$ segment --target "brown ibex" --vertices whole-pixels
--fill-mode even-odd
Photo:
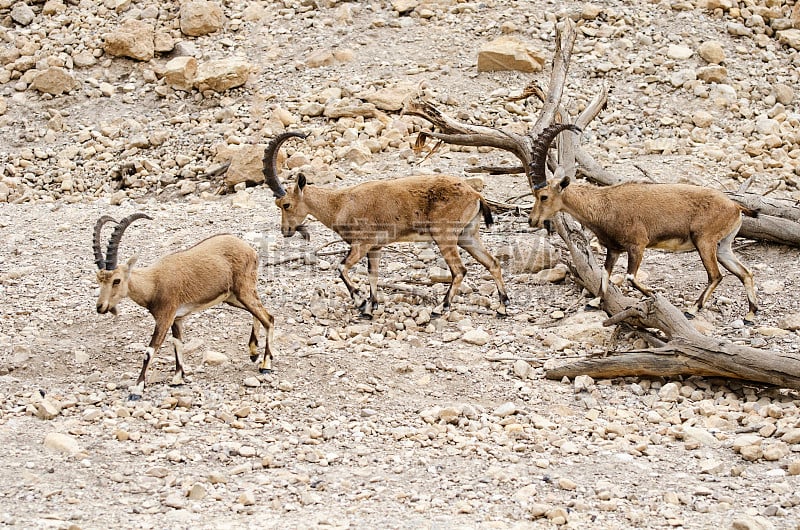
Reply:
[[[249,343],[250,358],[254,363],[258,358],[259,323],[264,326],[266,333],[264,356],[260,366],[261,374],[271,371],[273,330],[274,319],[262,305],[256,290],[259,264],[258,254],[249,244],[230,234],[221,234],[210,237],[185,250],[166,255],[149,267],[133,268],[138,257],[131,257],[125,264],[117,265],[118,248],[124,231],[135,220],[150,217],[142,213],[135,213],[120,221],[111,235],[105,257],[101,247],[100,236],[104,224],[115,221],[109,216],[102,216],[95,225],[93,248],[98,271],[96,276],[100,291],[96,307],[98,313],[117,313],[117,304],[126,297],[148,310],[155,319],[155,329],[146,351],[140,375],[128,398],[135,401],[140,398],[144,388],[147,369],[171,328],[176,366],[171,385],[183,384],[184,368],[182,353],[182,321],[190,314],[223,303],[247,310],[254,317]]]
[[[282,216],[281,230],[284,237],[291,237],[297,231],[303,233],[305,218],[310,215],[335,232],[351,247],[339,268],[340,276],[355,303],[366,318],[370,318],[377,307],[377,274],[382,247],[393,242],[435,241],[452,274],[452,280],[442,303],[433,310],[438,314],[448,311],[466,272],[457,247],[463,248],[491,273],[498,289],[500,301],[498,313],[504,316],[508,299],[498,260],[486,250],[479,236],[479,226],[481,215],[488,226],[493,222],[489,206],[478,192],[457,177],[440,175],[414,176],[387,181],[374,181],[340,189],[324,188],[310,185],[302,174],[298,176],[297,183],[288,191],[284,189],[278,176],[276,157],[282,143],[291,137],[306,138],[300,132],[285,132],[274,138],[265,149],[263,170],[266,182],[273,191]],[[347,272],[366,255],[371,296],[363,301]]]
[[[742,224],[741,214],[757,217],[757,211],[743,207],[719,191],[698,186],[682,184],[625,183],[604,188],[582,183],[571,184],[569,177],[555,178],[548,184],[545,171],[545,162],[548,148],[553,139],[564,130],[581,131],[573,125],[556,124],[547,128],[535,144],[533,157],[535,203],[528,219],[532,227],[548,227],[550,220],[559,211],[567,212],[594,233],[607,252],[604,267],[606,272],[601,283],[601,291],[605,292],[609,276],[620,254],[628,252],[627,279],[636,289],[651,297],[651,291],[635,279],[646,247],[672,251],[686,251],[697,250],[708,275],[708,284],[698,299],[685,313],[691,319],[704,305],[722,278],[718,262],[737,277],[745,287],[749,308],[745,321],[752,324],[757,307],[753,275],[734,255],[731,245]]]

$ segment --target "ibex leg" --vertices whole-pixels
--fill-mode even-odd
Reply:
[[[362,300],[359,291],[352,282],[349,276],[349,270],[360,261],[369,250],[368,246],[357,244],[353,244],[349,252],[340,265],[339,270],[341,278],[358,308],[363,310],[366,305],[366,300]]]
[[[128,399],[133,401],[141,399],[145,384],[147,371],[150,363],[162,344],[171,326],[172,321],[174,317],[170,316],[169,318],[156,318],[156,326],[149,345],[146,349],[141,371],[136,383],[134,387],[132,388]]]
[[[182,328],[183,318],[176,318],[172,325],[171,331],[172,331],[174,353],[175,357],[175,372],[171,384],[176,386],[184,383],[184,377],[185,373],[183,357],[183,339]]]
[[[502,271],[499,262],[485,247],[480,239],[475,235],[466,235],[462,234],[458,244],[468,252],[471,256],[488,270],[492,276],[496,284],[500,301],[500,305],[497,310],[498,314],[503,316],[507,314],[506,305],[509,300],[504,282],[502,276]]]
[[[438,246],[451,272],[452,278],[451,283],[445,296],[442,303],[433,310],[433,314],[442,314],[449,311],[453,297],[458,293],[458,290],[466,273],[466,268],[461,260],[458,251],[457,243],[458,239],[455,235],[449,234],[444,235],[440,234],[433,236],[434,240]]]
[[[752,272],[734,255],[731,245],[735,236],[738,231],[738,229],[719,242],[717,259],[726,269],[739,278],[745,288],[749,307],[747,315],[744,318],[745,323],[753,323],[756,313],[758,309]]]
[[[377,308],[378,305],[377,296],[378,272],[381,254],[381,249],[372,249],[367,253],[368,265],[368,276],[370,288],[370,297],[364,306],[363,315],[367,318],[372,318],[373,311]]]

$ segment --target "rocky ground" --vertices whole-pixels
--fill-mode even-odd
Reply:
[[[603,166],[626,175],[733,189],[752,175],[752,190],[799,201],[800,117],[795,111],[800,60],[800,8],[782,0],[635,2],[398,1],[160,2],[122,0],[23,2],[0,0],[0,362],[1,524],[26,528],[547,528],[800,528],[800,399],[796,392],[733,381],[701,378],[548,381],[544,366],[582,356],[641,347],[632,335],[600,326],[604,315],[584,308],[589,298],[568,272],[560,243],[528,229],[525,218],[504,214],[481,236],[502,261],[513,304],[506,319],[495,317],[492,279],[473,261],[454,311],[438,319],[429,314],[446,290],[444,264],[434,247],[405,244],[388,249],[382,261],[382,304],[373,321],[360,320],[334,270],[344,248],[331,231],[311,221],[311,242],[281,238],[270,190],[244,183],[258,178],[260,150],[270,137],[288,127],[310,132],[309,141],[287,143],[286,179],[301,170],[314,182],[338,185],[431,171],[461,174],[468,165],[514,163],[506,153],[445,147],[423,162],[410,148],[423,121],[399,114],[401,99],[422,86],[449,115],[474,123],[523,129],[535,119],[539,103],[506,101],[533,80],[546,87],[556,22],[569,15],[582,20],[565,93],[567,109],[576,114],[604,83],[611,89],[608,107],[583,135],[582,142]],[[169,387],[173,365],[166,347],[153,365],[143,401],[127,401],[153,324],[146,311],[127,300],[118,317],[96,315],[91,230],[99,215],[121,216],[143,210],[155,219],[133,224],[122,243],[122,259],[138,252],[142,265],[216,232],[230,231],[251,241],[262,253],[260,292],[277,325],[274,373],[261,376],[245,354],[250,319],[236,309],[216,307],[187,320],[188,383]],[[754,270],[762,310],[754,327],[742,325],[746,305],[741,284],[727,277],[697,321],[709,334],[797,357],[800,273],[797,250],[740,239],[735,250]],[[681,307],[696,299],[707,278],[696,255],[648,252],[643,268],[646,280]],[[499,37],[514,37],[528,52],[508,60],[524,70],[544,59],[544,72],[478,72],[479,51]],[[486,176],[483,192],[497,201],[524,195],[528,185],[520,176]]]

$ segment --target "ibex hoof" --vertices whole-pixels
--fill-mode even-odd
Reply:
[[[139,394],[131,393],[130,395],[129,393],[128,400],[131,401],[136,401],[140,400],[142,396]]]
[[[496,313],[498,317],[503,318],[507,317],[508,316],[508,312],[506,306],[501,306],[497,308]]]
[[[359,316],[360,319],[367,320],[371,320],[373,319],[373,315],[371,314],[365,313],[361,313]]]
[[[689,320],[690,320],[694,319],[696,315],[692,313],[688,312],[684,312],[684,316]]]
[[[256,362],[258,360],[259,356],[258,354],[256,355],[250,355],[249,357],[251,361],[252,362]]]
[[[745,326],[754,326],[755,324],[754,319],[745,317],[743,320]]]
[[[260,374],[270,374],[272,373],[272,369],[270,368],[260,368],[259,371]]]

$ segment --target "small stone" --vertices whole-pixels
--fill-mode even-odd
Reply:
[[[673,382],[671,382],[664,385],[659,391],[658,395],[661,400],[667,402],[673,402],[677,401],[680,395],[680,389],[679,385]]]
[[[251,376],[244,379],[243,384],[246,387],[255,388],[260,386],[261,384],[260,380],[257,377]]]
[[[792,331],[796,331],[800,330],[800,313],[793,313],[787,315],[780,319],[778,323],[778,327],[785,330]]]
[[[44,442],[44,446],[49,449],[70,455],[73,455],[81,451],[81,447],[77,440],[73,436],[62,433],[51,432],[45,436]]]
[[[171,493],[164,501],[164,505],[173,508],[178,509],[182,509],[186,508],[188,504],[184,496],[183,496],[178,493]]]
[[[205,488],[202,484],[196,483],[191,487],[188,493],[188,498],[192,500],[201,500],[206,497],[207,493]]]
[[[206,351],[203,355],[203,362],[210,366],[219,366],[227,362],[228,362],[229,358],[224,354],[219,352],[213,351]]]
[[[237,500],[238,503],[246,506],[250,506],[255,504],[255,494],[251,491],[246,491],[241,493]]]
[[[800,428],[793,428],[784,433],[780,440],[788,444],[800,444]]]
[[[44,420],[50,420],[61,414],[61,406],[59,403],[48,398],[45,398],[36,404],[36,416]]]
[[[515,375],[521,379],[526,379],[530,373],[531,369],[531,365],[523,359],[519,359],[514,362],[513,369]]]
[[[707,63],[714,64],[721,64],[725,59],[725,54],[721,44],[717,41],[707,41],[702,43],[698,49],[699,54]]]
[[[16,23],[22,26],[26,26],[32,23],[35,19],[35,13],[31,7],[24,2],[17,2],[11,10],[11,19]]]
[[[669,46],[667,52],[667,56],[671,59],[679,60],[683,60],[687,59],[692,56],[694,52],[688,47],[674,44]]]
[[[482,346],[486,344],[490,341],[490,335],[485,331],[481,328],[468,330],[462,337],[462,340],[467,343]]]
[[[577,489],[577,484],[573,481],[569,479],[565,478],[560,478],[558,481],[559,488],[570,491]]]
[[[515,414],[517,411],[517,406],[512,402],[506,402],[495,409],[492,413],[495,416],[502,418]]]

